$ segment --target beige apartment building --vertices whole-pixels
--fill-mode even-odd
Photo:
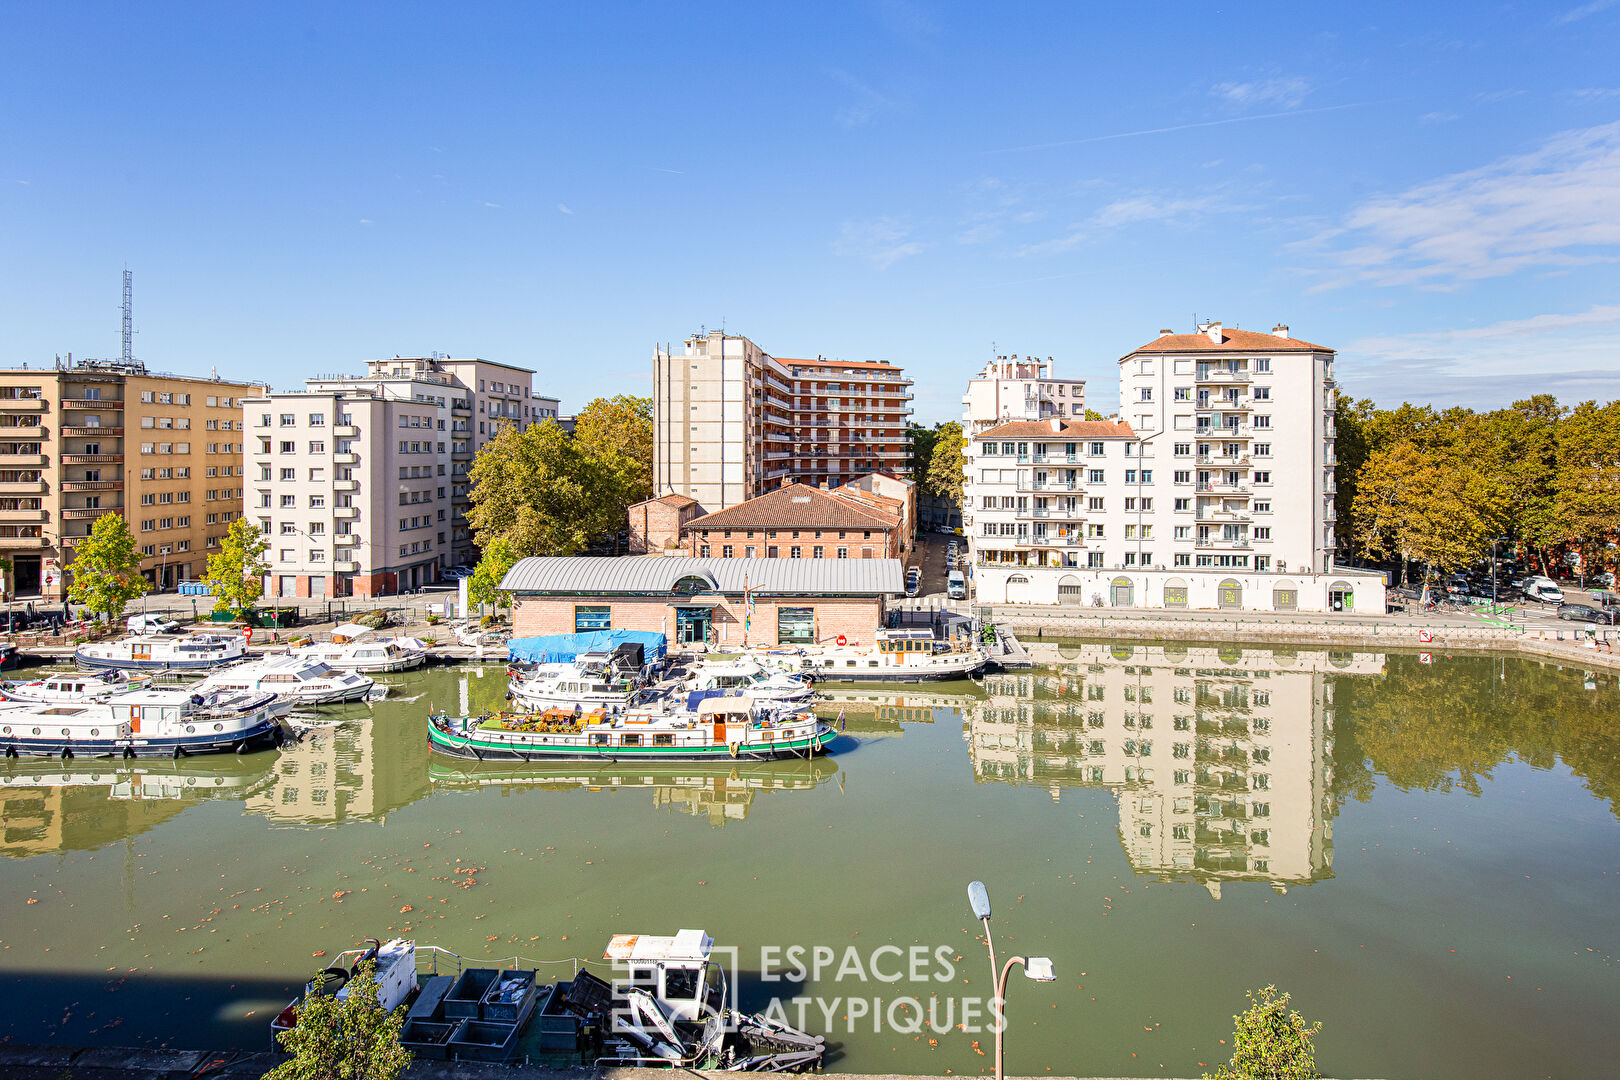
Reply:
[[[909,452],[906,431],[911,412],[911,383],[900,368],[885,362],[777,359],[745,337],[714,331],[686,339],[681,350],[654,350],[655,495],[687,495],[712,513],[774,490],[788,480],[837,487],[861,475],[876,472],[907,476]]]
[[[0,370],[0,552],[13,564],[6,584],[11,597],[56,602],[65,599],[73,553],[101,514],[116,512],[124,515],[141,549],[143,574],[161,589],[201,576],[230,524],[242,511],[242,398],[263,392],[253,384],[149,372],[140,362],[69,361],[54,368]]]
[[[307,380],[305,390],[266,394],[248,402],[250,492],[247,505],[270,544],[267,596],[310,599],[385,595],[416,589],[440,580],[446,568],[473,561],[475,555],[465,516],[469,503],[467,474],[475,454],[507,423],[521,427],[555,417],[556,399],[534,398],[529,370],[484,360],[428,357],[371,360],[366,375],[323,375]]]

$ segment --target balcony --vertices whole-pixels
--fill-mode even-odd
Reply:
[[[349,533],[347,534],[336,534],[334,537],[334,544],[338,547],[356,546],[361,542],[358,534]]]
[[[1246,538],[1219,538],[1209,537],[1207,538],[1197,538],[1195,547],[1202,548],[1230,548],[1249,549],[1250,541]]]
[[[354,453],[337,453],[333,455],[333,461],[335,465],[354,465],[359,463],[359,455]]]
[[[26,481],[0,481],[0,495],[39,494],[46,491],[46,484],[43,478],[38,480]]]
[[[122,464],[124,455],[116,453],[111,454],[103,453],[88,454],[84,453],[76,453],[72,454],[63,454],[58,457],[62,464],[84,464],[89,465],[112,464]]]
[[[1053,480],[1039,481],[1035,480],[1019,486],[1038,491],[1047,490],[1079,490],[1081,486],[1079,481]]]
[[[59,484],[60,489],[65,492],[84,492],[121,490],[123,486],[123,480],[77,480],[75,481],[64,481]]]
[[[9,523],[26,522],[40,522],[46,520],[46,511],[40,507],[33,509],[0,509],[0,521]]]
[[[333,490],[341,492],[353,492],[358,490],[359,486],[359,482],[352,479],[341,479],[333,481]]]
[[[13,398],[0,398],[0,412],[20,412],[37,413],[45,411],[49,403],[43,398],[35,398],[15,397]]]
[[[357,519],[359,515],[359,508],[355,507],[340,507],[335,508],[332,512],[335,519],[344,520],[350,520]]]
[[[1251,374],[1245,370],[1236,372],[1207,370],[1197,373],[1195,379],[1196,383],[1217,384],[1248,384],[1251,380]]]
[[[122,400],[112,399],[65,398],[60,401],[61,408],[66,409],[100,411],[120,411],[125,407]],[[0,401],[0,409],[10,408],[10,402]]]
[[[359,570],[359,564],[355,561],[337,561],[332,564],[334,572],[339,573],[357,573]]]
[[[335,438],[358,437],[359,433],[358,427],[351,425],[338,425],[331,429]]]
[[[65,519],[93,519],[108,513],[118,511],[121,507],[82,508],[65,508],[60,511],[61,517]]]
[[[50,546],[50,541],[42,536],[14,536],[0,535],[0,550],[29,549],[35,549]],[[86,538],[82,537],[71,538],[63,537],[63,544],[70,547]]]
[[[40,453],[10,453],[0,450],[0,465],[7,466],[42,466],[48,463],[45,455]]]
[[[124,433],[124,427],[96,426],[74,426],[64,425],[59,429],[61,435],[67,437],[122,437]]]

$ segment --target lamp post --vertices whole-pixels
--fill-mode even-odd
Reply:
[[[1492,541],[1492,550],[1491,566],[1492,576],[1492,601],[1493,615],[1498,607],[1497,586],[1497,545],[1508,541],[1508,537],[1495,537]]]
[[[1005,1007],[1007,979],[1015,965],[1023,967],[1026,977],[1034,981],[1047,982],[1056,981],[1052,961],[1046,957],[1033,957],[1013,956],[998,970],[990,929],[991,907],[987,889],[983,882],[975,881],[969,884],[968,893],[972,914],[984,924],[990,956],[992,977],[995,1032],[996,1036],[995,1067],[996,1080],[1003,1080],[1003,1034],[1005,1026]]]

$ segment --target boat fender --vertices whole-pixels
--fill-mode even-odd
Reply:
[[[733,742],[727,745],[731,756],[734,758],[738,757],[741,745],[739,742]]]
[[[133,748],[134,747],[126,745],[123,749],[122,756],[126,759],[132,759],[135,755]]]
[[[71,759],[73,755],[71,748],[67,746],[63,746],[59,755],[64,759]]]
[[[242,755],[248,753],[249,749],[249,742],[246,738],[235,742],[234,752],[238,755]]]
[[[13,745],[9,745],[6,747],[5,756],[8,758],[18,758],[18,753],[17,748]]]
[[[176,760],[186,756],[186,750],[181,746],[174,746],[173,756]]]

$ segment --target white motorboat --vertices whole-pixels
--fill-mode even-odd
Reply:
[[[720,660],[696,660],[688,666],[688,674],[683,684],[684,691],[735,690],[745,693],[756,700],[786,705],[802,705],[808,703],[815,694],[806,679],[775,669],[768,669],[752,659]]]
[[[80,644],[73,656],[80,666],[95,669],[178,671],[202,671],[242,659],[245,655],[246,639],[235,635],[211,633],[130,636],[116,641]]]
[[[6,756],[115,757],[185,756],[189,754],[231,752],[242,753],[279,744],[284,734],[277,717],[281,707],[274,695],[262,693],[229,693],[197,694],[186,688],[156,687],[130,691],[105,701],[76,704],[27,703],[0,707],[0,744]]]
[[[354,624],[345,624],[334,629],[331,642],[308,645],[293,650],[291,654],[303,659],[322,662],[335,669],[368,673],[382,673],[409,670],[422,666],[426,662],[427,654],[414,639],[380,638],[372,629]]]
[[[904,628],[878,631],[876,641],[870,644],[783,646],[754,649],[744,654],[750,659],[779,671],[820,680],[843,681],[913,682],[964,679],[983,670],[989,658],[985,649],[968,639],[947,640],[936,638],[931,628]]]
[[[575,708],[585,712],[602,710],[612,713],[628,711],[646,698],[645,684],[640,671],[631,668],[613,655],[605,652],[587,652],[579,655],[571,662],[541,664],[531,671],[512,680],[508,695],[513,702],[528,709]]]
[[[40,679],[22,683],[0,683],[0,698],[17,702],[77,704],[107,701],[115,696],[146,687],[151,681],[152,676],[137,673],[132,675],[114,669],[105,671],[60,673]]]
[[[377,685],[375,680],[356,671],[338,671],[324,662],[297,655],[278,655],[229,667],[211,674],[199,684],[198,691],[253,691],[270,692],[291,703],[315,705],[367,700]]]

